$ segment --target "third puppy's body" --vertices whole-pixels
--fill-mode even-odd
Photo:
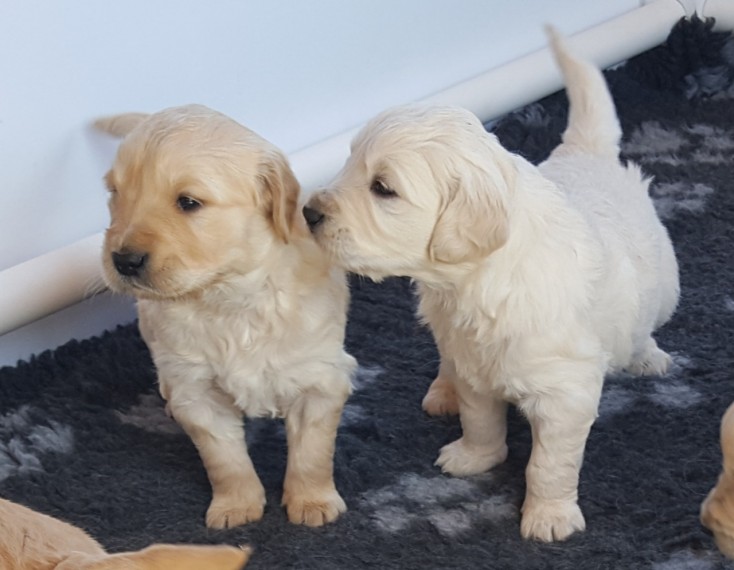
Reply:
[[[566,79],[571,108],[563,142],[539,168],[503,149],[472,115],[460,109],[411,107],[389,111],[372,120],[353,142],[351,157],[331,188],[314,196],[303,211],[317,240],[345,268],[377,278],[404,274],[417,279],[421,314],[433,330],[441,357],[440,371],[423,404],[432,411],[459,409],[464,436],[443,448],[436,464],[455,476],[483,472],[506,459],[506,410],[508,402],[517,405],[532,425],[533,447],[526,473],[527,487],[521,526],[523,536],[547,541],[561,540],[586,526],[577,502],[578,480],[586,439],[596,414],[605,372],[624,368],[634,373],[663,374],[670,363],[650,335],[672,315],[679,295],[677,266],[672,246],[648,195],[648,183],[635,165],[622,166],[617,153],[621,132],[610,95],[599,70],[570,56],[557,38],[553,47]]]
[[[215,546],[175,545],[156,544],[140,551],[108,554],[97,541],[77,527],[7,500],[0,498],[0,569],[5,570],[216,570],[242,570],[250,554],[249,548],[241,549],[225,545]]]

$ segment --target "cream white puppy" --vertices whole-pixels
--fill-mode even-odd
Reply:
[[[343,268],[378,279],[391,275],[409,276],[417,281],[421,314],[433,331],[441,357],[439,375],[426,398],[429,409],[440,413],[458,406],[464,436],[443,448],[437,461],[444,471],[459,476],[484,472],[506,459],[506,410],[508,402],[517,406],[531,423],[533,439],[521,525],[522,536],[546,541],[563,540],[586,525],[577,501],[577,486],[586,439],[596,416],[605,372],[622,369],[638,374],[663,374],[671,361],[650,335],[673,314],[679,295],[678,270],[673,248],[648,195],[648,182],[635,164],[621,165],[618,155],[621,129],[602,74],[592,66],[571,56],[555,36],[552,45],[567,82],[571,116],[561,144],[539,168],[505,150],[471,113],[458,108],[411,106],[389,110],[374,118],[354,139],[350,158],[329,188],[312,196],[303,212],[317,240]]]
[[[201,106],[184,106],[149,115],[127,114],[97,121],[98,128],[124,137],[106,181],[110,191],[111,222],[105,236],[103,262],[106,279],[112,290],[137,297],[140,328],[157,368],[160,390],[172,414],[189,435],[200,453],[214,493],[206,518],[209,528],[230,527],[257,520],[262,517],[266,495],[248,454],[244,438],[243,415],[285,417],[288,453],[283,499],[290,521],[315,526],[334,520],[346,507],[333,482],[333,458],[336,433],[355,362],[343,349],[349,289],[342,270],[334,269],[314,242],[300,216],[296,215],[299,187],[284,155],[277,148],[230,118]]]

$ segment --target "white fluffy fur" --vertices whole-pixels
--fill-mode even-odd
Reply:
[[[196,105],[166,110],[151,116],[133,115],[101,120],[96,125],[117,134],[130,128],[107,179],[111,192],[111,223],[105,238],[104,264],[107,281],[114,290],[138,296],[140,329],[155,362],[161,391],[171,413],[191,437],[202,458],[213,489],[213,499],[206,516],[208,527],[231,527],[261,518],[266,495],[246,450],[242,415],[284,417],[289,448],[283,498],[291,522],[317,526],[333,520],[347,508],[334,486],[332,464],[336,432],[356,362],[342,350],[349,292],[343,271],[333,268],[310,236],[300,216],[294,216],[299,188],[283,154],[260,137],[223,115]],[[130,276],[115,270],[114,252],[144,252],[148,258],[141,274]],[[176,205],[182,195],[197,199],[201,207],[186,212]]]
[[[313,196],[307,206],[325,216],[312,230],[317,240],[343,267],[378,279],[388,275],[407,275],[417,280],[421,314],[432,329],[441,355],[441,368],[423,406],[435,413],[459,409],[464,436],[442,449],[437,464],[453,475],[470,475],[490,468],[506,459],[506,405],[513,402],[529,420],[533,438],[521,527],[522,536],[547,541],[562,540],[586,525],[577,503],[577,485],[586,439],[596,414],[605,372],[624,368],[634,373],[663,374],[670,358],[658,348],[650,334],[672,316],[679,294],[677,265],[671,243],[648,195],[648,183],[635,165],[622,165],[617,157],[620,129],[613,104],[600,71],[570,55],[559,39],[552,35],[552,46],[567,81],[571,112],[563,143],[537,168],[502,148],[473,115],[458,108],[409,106],[390,110],[373,119],[353,141],[351,156],[330,188]],[[395,194],[390,196],[374,188],[375,179]]]

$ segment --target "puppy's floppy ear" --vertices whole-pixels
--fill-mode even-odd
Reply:
[[[102,117],[94,121],[93,125],[96,129],[116,137],[123,137],[130,133],[131,131],[146,119],[149,115],[145,113],[127,113]]]
[[[498,164],[491,171],[468,162],[452,182],[448,199],[439,213],[429,245],[429,258],[433,261],[454,264],[483,258],[502,246],[508,238],[509,226],[506,203],[508,191],[513,183],[515,175],[511,164],[504,165]]]
[[[266,154],[260,168],[260,177],[264,191],[264,196],[275,233],[283,242],[288,243],[297,209],[300,190],[300,186],[285,156],[279,151],[274,150]]]

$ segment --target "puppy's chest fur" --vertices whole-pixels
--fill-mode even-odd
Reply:
[[[161,392],[166,399],[171,384],[207,383],[231,396],[234,403],[248,416],[283,416],[291,403],[298,395],[309,389],[323,390],[334,375],[317,373],[321,368],[336,367],[347,370],[353,361],[343,350],[344,308],[348,294],[344,280],[326,279],[321,292],[307,288],[296,296],[275,290],[261,292],[255,299],[243,297],[241,303],[234,302],[190,305],[177,303],[148,301],[139,303],[141,331],[152,353],[158,372]]]
[[[420,301],[419,313],[432,330],[443,358],[450,356],[459,375],[473,384],[475,388],[482,392],[489,390],[500,393],[503,398],[509,399],[508,387],[512,377],[520,375],[512,367],[510,331],[506,330],[493,311],[476,304],[472,306],[470,301],[455,294],[419,286]]]

